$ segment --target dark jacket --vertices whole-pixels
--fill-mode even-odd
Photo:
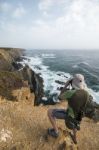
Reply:
[[[77,120],[82,118],[79,118],[82,116],[79,116],[84,114],[82,114],[85,110],[86,105],[89,99],[89,95],[87,91],[80,89],[81,90],[77,90],[68,102],[69,106],[73,109],[75,116],[75,117]]]

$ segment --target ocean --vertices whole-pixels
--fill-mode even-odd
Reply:
[[[88,86],[89,90],[95,101],[97,101],[99,104],[99,51],[91,51],[85,50],[87,51],[81,50],[26,50],[25,53],[24,59],[22,63],[24,64],[28,64],[31,68],[32,69],[42,77],[44,81],[44,86],[45,96],[51,95],[55,95],[56,97],[54,100],[56,100],[57,97],[56,95],[59,95],[60,91],[56,88],[58,88],[62,86],[58,81],[66,82],[68,79],[68,78],[72,76],[76,73],[80,73],[84,75],[85,76],[85,80]]]

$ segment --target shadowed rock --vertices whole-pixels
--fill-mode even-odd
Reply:
[[[30,68],[29,67],[27,64],[22,70],[18,72],[18,73],[22,79],[23,80],[28,81],[28,83],[30,87],[31,92],[34,92],[35,94],[35,100],[34,105],[39,105],[41,102],[41,100],[44,94],[43,83],[43,79]]]

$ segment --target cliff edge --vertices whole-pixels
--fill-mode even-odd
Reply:
[[[29,96],[26,100],[24,96],[29,95],[29,91],[27,89],[23,89],[23,95],[21,92],[22,99],[24,99],[19,102],[12,102],[2,101],[0,104],[0,150],[98,150],[99,148],[99,124],[97,124],[90,120],[86,118],[84,118],[81,124],[81,130],[78,132],[77,137],[78,143],[77,145],[73,144],[73,142],[69,135],[69,132],[64,123],[64,121],[57,121],[58,127],[59,127],[60,135],[57,139],[52,138],[47,135],[47,129],[51,126],[47,116],[47,112],[48,108],[54,108],[52,107],[54,106],[42,106],[36,107],[38,106],[33,107],[33,97]],[[54,107],[60,108],[64,108],[63,107],[62,103],[60,106],[56,105]]]
[[[69,135],[69,131],[66,127],[64,123],[64,121],[58,120],[57,121],[58,127],[59,125],[60,136],[56,139],[49,137],[47,133],[47,129],[51,126],[47,116],[47,110],[54,107],[59,108],[66,108],[65,104],[63,103],[52,106],[35,106],[33,105],[38,105],[40,99],[43,95],[43,82],[42,78],[33,71],[27,66],[23,67],[25,68],[18,69],[16,61],[18,60],[23,53],[24,52],[19,52],[22,51],[18,49],[6,48],[1,48],[0,51],[0,150],[98,150],[99,148],[99,124],[94,122],[88,118],[84,118],[81,124],[81,130],[78,132],[77,137],[78,143],[77,145],[73,144],[73,142]],[[12,65],[15,64],[16,62],[16,65]]]

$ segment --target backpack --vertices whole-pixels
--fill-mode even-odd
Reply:
[[[72,129],[77,128],[75,129],[80,130],[80,125],[79,125],[81,120],[82,120],[83,117],[85,112],[86,107],[89,97],[89,95],[87,91],[83,90],[77,90],[71,97],[68,102],[70,108],[71,107],[72,109],[74,114],[74,118],[70,115],[69,114],[67,109],[67,114],[65,120],[65,122],[66,126],[70,129]]]
[[[76,91],[69,100],[68,102],[69,106],[73,109],[75,116],[75,118],[78,118],[82,113],[83,111],[84,113],[84,110],[89,99],[89,95],[87,91],[80,89],[81,90],[76,90]]]

